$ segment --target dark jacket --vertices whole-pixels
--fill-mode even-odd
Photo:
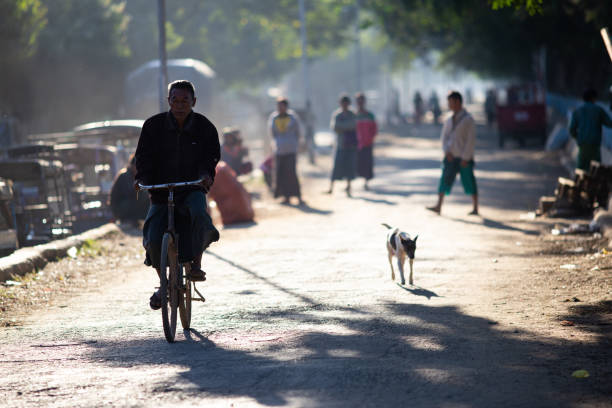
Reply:
[[[179,129],[177,121],[170,112],[164,112],[147,119],[143,125],[135,155],[137,172],[135,178],[140,182],[147,185],[196,180],[206,175],[210,176],[214,180],[216,166],[220,158],[220,147],[217,130],[213,124],[203,115],[193,112],[186,118],[183,129]],[[150,191],[152,203],[162,204],[167,202],[167,191]],[[174,198],[178,203],[184,198],[187,192],[195,190],[204,190],[199,187],[190,187],[177,190]]]

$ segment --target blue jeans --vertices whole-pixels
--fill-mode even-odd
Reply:
[[[207,212],[206,197],[202,191],[192,191],[180,202],[176,202],[175,213],[175,228],[179,236],[179,258],[180,262],[190,261],[197,257],[213,242],[219,240],[219,233],[213,225],[211,217]],[[146,264],[158,268],[160,264],[162,238],[168,227],[168,209],[167,204],[152,204],[146,217],[143,229],[143,245],[147,252]]]

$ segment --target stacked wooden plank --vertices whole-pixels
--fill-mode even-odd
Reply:
[[[592,214],[595,209],[600,208],[607,208],[612,182],[612,167],[608,166],[602,166],[599,162],[591,161],[589,170],[576,169],[574,179],[559,177],[554,196],[545,196],[540,199],[538,212],[540,215],[545,214],[552,217],[566,217],[587,216]]]

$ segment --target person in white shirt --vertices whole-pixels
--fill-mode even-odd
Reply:
[[[452,116],[445,121],[441,133],[441,138],[443,150],[445,156],[442,163],[442,173],[438,188],[438,201],[436,205],[426,209],[440,214],[444,197],[450,193],[458,172],[459,173],[465,193],[472,196],[473,209],[468,215],[478,215],[478,197],[477,186],[474,174],[474,151],[476,139],[476,132],[474,119],[463,107],[461,93],[454,91],[447,96],[448,108],[453,112]]]

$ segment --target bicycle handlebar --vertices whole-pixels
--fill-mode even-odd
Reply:
[[[204,179],[199,179],[199,180],[183,182],[170,183],[153,185],[144,185],[140,183],[138,183],[138,185],[141,190],[164,189],[168,189],[178,187],[190,186],[197,185],[201,185],[202,180]]]

